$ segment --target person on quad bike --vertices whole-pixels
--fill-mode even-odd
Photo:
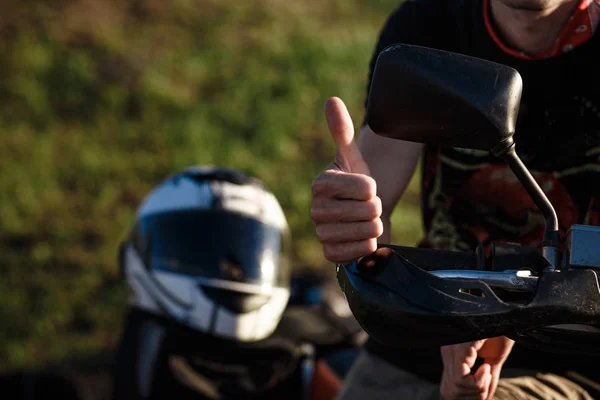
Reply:
[[[357,351],[362,330],[353,317],[339,288],[315,275],[292,276],[286,250],[289,234],[285,216],[275,196],[257,179],[231,168],[203,166],[185,169],[165,179],[146,197],[137,211],[135,223],[119,252],[120,269],[131,290],[130,309],[126,317],[114,369],[112,398],[116,400],[157,399],[334,399],[347,367],[339,368],[340,360],[351,362]]]
[[[378,54],[387,46],[399,43],[417,45],[473,56],[513,67],[523,77],[523,92],[516,132],[517,152],[554,205],[559,218],[561,239],[572,224],[600,225],[600,77],[594,57],[600,50],[600,35],[596,34],[600,20],[600,5],[593,0],[404,0],[389,17],[381,31],[370,66],[370,81]],[[335,161],[314,179],[311,215],[326,259],[338,263],[346,263],[374,252],[378,243],[390,243],[390,215],[413,175],[418,161],[422,159],[421,204],[425,235],[419,246],[454,251],[472,251],[480,244],[486,246],[493,241],[509,241],[539,247],[545,220],[507,164],[487,152],[460,148],[436,148],[422,144],[391,139],[374,134],[364,122],[355,143],[353,122],[340,98],[327,100],[325,112],[330,132],[337,146]],[[579,399],[600,398],[600,358],[568,356],[526,349],[504,336],[475,342],[424,350],[393,350],[369,339],[344,384],[339,399],[481,399]]]

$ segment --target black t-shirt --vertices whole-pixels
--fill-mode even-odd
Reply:
[[[523,93],[515,139],[517,152],[543,188],[557,210],[562,239],[570,225],[580,223],[600,226],[600,111],[600,77],[594,56],[600,49],[600,34],[572,50],[555,57],[539,60],[528,60],[507,55],[493,40],[486,28],[481,0],[405,0],[388,19],[381,33],[371,64],[370,78],[378,53],[389,45],[399,43],[414,44],[456,52],[494,61],[515,68],[523,78]],[[508,240],[539,246],[544,226],[544,220],[526,192],[505,164],[486,152],[428,147],[423,151],[422,206],[427,246],[457,251],[472,251],[479,242],[486,245],[495,240]],[[551,372],[561,372],[573,370],[600,382],[600,369],[595,364],[600,358],[566,356],[529,350],[516,345],[505,367],[530,368]],[[395,350],[383,347],[371,340],[365,345],[368,350],[390,362],[433,381],[439,382],[442,366],[438,348],[423,350]]]

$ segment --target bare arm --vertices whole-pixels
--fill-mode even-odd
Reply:
[[[382,213],[381,217],[384,228],[383,232],[378,241],[382,243],[390,243],[391,221],[391,215],[395,206],[404,192],[412,177],[423,148],[423,144],[397,140],[378,136],[367,126],[362,126],[357,144],[370,170],[372,178],[377,182],[377,194],[380,198],[382,203]]]

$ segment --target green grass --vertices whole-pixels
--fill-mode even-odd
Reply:
[[[220,164],[242,169],[263,179],[281,201],[293,231],[293,256],[298,267],[327,268],[309,218],[311,181],[331,160],[335,150],[328,133],[322,111],[325,98],[336,94],[346,101],[357,126],[362,119],[368,62],[380,27],[398,1],[330,0],[291,2],[280,0],[247,1],[222,0],[124,1],[76,0],[59,2],[19,2],[5,8],[0,23],[0,131],[0,302],[0,368],[4,370],[27,366],[40,366],[112,346],[118,333],[126,291],[115,264],[117,247],[132,223],[136,206],[152,187],[174,171],[193,164]],[[416,179],[394,215],[394,236],[399,244],[414,244],[421,232]]]

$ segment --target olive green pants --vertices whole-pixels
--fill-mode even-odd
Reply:
[[[351,370],[346,377],[342,388],[336,400],[398,400],[402,399],[417,400],[440,400],[439,385],[420,379],[414,375],[397,368],[383,360],[362,350]],[[508,369],[503,372],[494,399],[499,400],[588,400],[593,399],[588,392],[574,381],[562,376],[552,374]]]

